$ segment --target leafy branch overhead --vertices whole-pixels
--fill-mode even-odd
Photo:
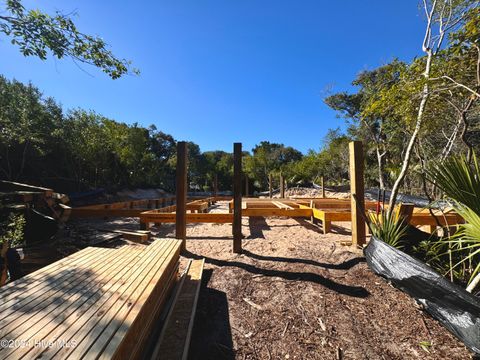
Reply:
[[[106,42],[99,37],[85,34],[79,31],[70,17],[59,12],[52,16],[35,9],[29,10],[25,9],[20,0],[7,0],[0,16],[0,31],[11,38],[11,43],[18,46],[22,54],[26,56],[36,56],[43,60],[47,58],[49,52],[54,56],[60,59],[65,57],[69,57],[77,61],[98,67],[113,79],[117,79],[126,74],[132,73],[139,74],[138,70],[131,67],[131,62],[125,59],[119,59],[110,51]]]

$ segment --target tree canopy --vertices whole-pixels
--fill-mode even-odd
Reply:
[[[35,56],[45,61],[49,53],[59,59],[67,57],[79,62],[95,66],[99,68],[114,80],[130,72],[139,73],[137,69],[132,69],[130,61],[116,57],[109,48],[107,43],[100,37],[86,34],[78,30],[75,24],[70,16],[57,12],[53,16],[36,9],[27,10],[20,0],[6,0],[0,15],[0,32],[9,38],[12,44],[18,46],[21,53],[25,56]]]

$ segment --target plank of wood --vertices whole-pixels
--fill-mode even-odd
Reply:
[[[64,301],[64,297],[69,298],[65,292],[63,288],[74,289],[78,286],[83,287],[86,280],[93,277],[96,270],[108,265],[104,259],[108,256],[107,251],[102,251],[96,260],[90,266],[84,267],[78,267],[76,275],[59,283],[55,281],[55,285],[47,286],[40,293],[30,296],[26,294],[16,302],[12,304],[8,303],[1,307],[0,336],[4,338],[12,331],[26,322],[30,323],[30,319],[34,318],[39,313],[47,313],[54,309],[58,303]],[[12,316],[15,314],[22,314],[22,316]]]
[[[3,306],[6,302],[22,295],[26,292],[34,292],[39,290],[38,286],[44,285],[44,279],[49,276],[49,273],[61,270],[67,277],[71,273],[67,270],[69,266],[73,266],[76,264],[85,262],[88,257],[91,256],[95,248],[89,247],[57,262],[40,269],[35,272],[13,282],[10,282],[0,289],[0,306]]]
[[[181,242],[172,242],[168,252],[161,253],[161,261],[157,262],[150,267],[151,270],[133,283],[129,292],[122,301],[118,301],[102,316],[101,320],[88,334],[88,341],[81,341],[79,345],[73,349],[71,356],[76,357],[95,358],[99,357],[100,359],[104,357],[111,359],[113,355],[124,338],[129,328],[133,327],[135,318],[138,314],[141,308],[147,300],[149,295],[157,284],[163,286],[162,281],[170,273],[171,267],[178,263],[178,259],[180,251]],[[76,334],[75,339],[79,338]]]
[[[146,252],[135,247],[130,246],[127,252],[122,248],[126,253],[130,253],[130,260],[123,264],[119,262],[120,270],[109,274],[110,278],[100,284],[101,286],[88,298],[78,302],[70,304],[69,309],[59,315],[61,321],[54,321],[37,331],[29,340],[33,343],[43,341],[46,343],[53,342],[57,339],[70,339],[69,332],[75,332],[78,328],[83,326],[97,308],[96,307],[101,305],[123,285],[129,274],[135,273],[137,264],[148,255]],[[19,357],[28,353],[28,358],[36,358],[47,349],[40,347],[28,347],[17,349],[15,354]],[[49,352],[55,354],[58,348],[43,354],[47,358]]]
[[[186,217],[187,219],[187,223],[232,223],[233,219],[233,215],[225,213],[204,213],[194,214],[188,213]],[[150,213],[148,214],[142,213],[140,217],[140,222],[145,223],[174,223],[176,219],[175,217],[175,213],[158,213],[154,214]]]
[[[146,231],[138,230],[137,231],[122,229],[99,229],[100,231],[109,232],[115,233],[121,235],[124,239],[132,241],[138,243],[144,243],[148,241],[150,239],[151,233],[150,231]]]
[[[283,202],[277,201],[273,201],[274,204],[278,207],[284,209],[295,209],[292,206],[288,205],[284,202],[282,201]]]
[[[50,342],[59,339],[62,341],[71,341],[72,339],[80,343],[89,332],[116,302],[120,300],[123,301],[128,297],[128,292],[134,281],[143,276],[143,272],[147,272],[151,270],[154,262],[160,259],[169,244],[168,242],[158,241],[148,247],[150,251],[144,251],[140,253],[138,261],[127,264],[125,272],[120,272],[118,279],[107,283],[100,289],[104,295],[101,299],[93,302],[88,302],[75,312],[75,316],[71,316],[61,323],[54,331],[47,334],[44,340]],[[53,348],[47,349],[35,347],[37,348],[29,349],[31,352],[28,357],[35,358],[42,353],[42,358],[49,358],[55,355],[59,358],[63,357],[64,352],[67,356],[72,349],[63,349]],[[86,342],[93,341],[93,338],[87,338]]]
[[[15,191],[19,190],[30,191],[38,192],[42,192],[46,195],[44,196],[50,197],[52,196],[54,191],[52,189],[41,187],[31,185],[27,184],[9,181],[1,180],[0,183],[0,188],[5,188],[10,189]]]
[[[94,217],[98,218],[109,217],[139,217],[140,215],[146,209],[101,209],[79,208],[71,208],[70,215],[71,218],[83,218]]]
[[[159,338],[151,358],[156,359],[174,360],[187,359],[190,340],[194,322],[200,289],[204,263],[204,259],[200,260],[194,260],[190,265],[180,288],[170,310]]]
[[[135,359],[141,359],[151,334],[153,328],[160,315],[169,295],[178,279],[178,261],[174,264],[173,271],[166,275],[166,279],[161,281],[162,286],[158,286],[153,290],[151,295],[136,317],[134,322],[122,342],[116,349],[112,359],[122,360],[128,357]],[[110,354],[104,351],[100,359],[110,360]]]
[[[312,215],[312,211],[310,208],[304,209],[299,208],[297,209],[291,209],[269,208],[264,209],[260,208],[248,208],[242,210],[242,216],[251,216],[270,217],[274,216],[293,217],[309,217]]]
[[[41,334],[47,334],[52,331],[61,323],[78,309],[81,305],[87,301],[98,301],[102,295],[99,291],[99,287],[112,281],[118,273],[125,269],[124,263],[134,256],[140,254],[142,250],[131,247],[127,250],[126,248],[115,250],[115,261],[104,262],[95,272],[92,276],[88,278],[88,282],[84,282],[74,287],[66,287],[58,301],[52,303],[34,316],[12,328],[10,332],[2,335],[12,339],[32,340],[32,343],[41,341]],[[0,352],[0,356],[4,357],[9,354],[15,352],[15,348]],[[20,355],[18,351],[15,356]]]
[[[233,177],[233,191],[234,195],[233,200],[233,216],[232,223],[233,245],[233,253],[241,253],[242,251],[242,180],[242,143],[234,143],[233,150],[234,150],[233,159],[234,172]]]

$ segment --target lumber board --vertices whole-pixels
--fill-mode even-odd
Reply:
[[[100,299],[101,294],[98,290],[98,284],[108,283],[112,281],[125,267],[123,262],[131,259],[132,255],[139,255],[141,251],[131,246],[127,251],[115,251],[115,261],[103,261],[101,265],[96,267],[96,272],[89,278],[87,283],[83,282],[74,287],[70,287],[64,291],[61,297],[56,301],[51,302],[47,308],[44,308],[32,317],[17,326],[10,324],[9,327],[14,330],[7,334],[2,334],[2,337],[6,335],[10,338],[15,339],[31,340],[33,338],[39,342],[39,334],[48,332],[56,328],[59,322],[64,320],[74,313],[74,311],[86,301],[96,301]],[[7,354],[15,352],[15,349],[7,349],[6,352],[0,352],[0,356],[4,357]],[[21,355],[16,352],[16,356]]]
[[[32,290],[33,289],[41,284],[46,276],[51,272],[62,271],[67,274],[66,268],[77,265],[83,262],[91,255],[95,248],[91,247],[86,248],[58,261],[40,269],[35,272],[15,281],[8,283],[0,289],[0,307],[7,301],[22,294],[23,292]]]
[[[188,352],[195,316],[200,289],[203,269],[204,265],[204,259],[200,260],[194,260],[190,262],[186,273],[181,282],[172,305],[165,321],[165,324],[160,335],[151,358],[161,360],[179,360],[188,358]]]
[[[43,187],[35,186],[27,184],[10,181],[0,180],[0,188],[5,189],[16,191],[21,190],[27,191],[40,192],[44,193],[46,197],[50,197],[52,196],[54,192],[52,189]]]
[[[109,209],[93,208],[95,209],[89,208],[71,208],[70,213],[70,218],[79,218],[98,217],[102,218],[103,217],[139,217],[141,213],[145,211],[145,209]]]
[[[233,223],[233,215],[226,213],[197,213],[199,214],[186,213],[187,223]],[[175,223],[176,219],[175,217],[175,213],[142,213],[140,217],[140,222],[145,223]]]
[[[270,217],[274,217],[278,216],[285,217],[310,217],[312,214],[312,209],[308,208],[308,209],[295,208],[291,209],[279,208],[248,208],[242,210],[242,216],[251,216]]]
[[[27,346],[0,350],[0,358],[7,356],[14,358],[80,358],[112,358],[121,359],[141,357],[143,346],[158,315],[178,275],[178,262],[181,242],[173,239],[159,239],[146,247],[126,246],[116,249],[107,249],[95,248],[92,255],[101,254],[93,264],[88,258],[83,266],[93,272],[90,276],[74,284],[64,283],[61,288],[65,295],[51,300],[47,290],[41,297],[48,305],[31,315],[23,312],[11,322],[8,329],[1,327],[0,334],[5,334],[26,340],[33,340]],[[45,344],[56,340],[63,342],[75,340],[76,347],[53,347],[30,346],[41,341]],[[4,308],[0,305],[0,314]],[[25,321],[28,316],[30,321]]]

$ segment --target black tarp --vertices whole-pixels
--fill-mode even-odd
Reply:
[[[364,250],[364,254],[369,267],[377,274],[391,281],[395,286],[408,294],[421,304],[429,314],[440,322],[469,348],[478,355],[480,355],[480,298],[476,297],[457,285],[452,283],[420,261],[378,239],[372,238]]]

